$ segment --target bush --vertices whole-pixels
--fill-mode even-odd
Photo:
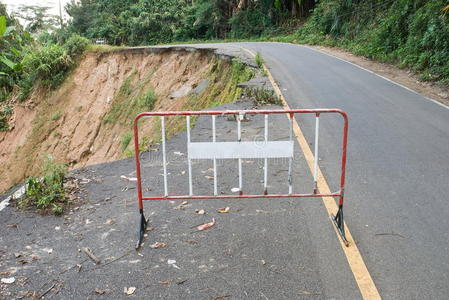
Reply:
[[[42,167],[44,175],[42,178],[33,177],[29,177],[26,182],[26,189],[25,196],[19,200],[19,208],[35,207],[38,209],[46,209],[50,208],[55,214],[61,214],[63,211],[62,206],[67,200],[65,196],[64,185],[64,181],[66,174],[66,165],[60,163],[56,163],[51,156],[48,156]]]
[[[72,59],[68,56],[64,47],[57,45],[48,45],[50,46],[45,46],[35,49],[30,49],[25,56],[22,62],[25,75],[23,80],[19,84],[19,86],[29,89],[30,83],[38,82],[44,86],[54,89],[61,83],[72,65]]]
[[[0,131],[5,131],[9,130],[8,118],[12,113],[12,108],[8,106],[4,106],[3,108],[0,108]]]
[[[148,111],[152,111],[154,107],[155,101],[156,103],[157,98],[153,90],[151,89],[149,89],[143,96],[139,101],[139,106],[140,106]]]
[[[445,15],[442,9],[447,4],[447,0],[434,0],[430,1],[418,0],[399,0],[390,2],[376,1],[347,1],[327,0],[320,1],[306,25],[299,29],[296,35],[297,40],[304,43],[320,44],[343,47],[352,51],[356,54],[410,68],[421,73],[422,79],[427,80],[438,80],[449,83],[449,15]]]
[[[90,43],[91,42],[87,39],[76,34],[72,34],[69,39],[65,42],[64,46],[67,51],[67,54],[73,58],[76,56],[83,54],[86,49]]]

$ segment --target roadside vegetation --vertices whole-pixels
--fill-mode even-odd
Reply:
[[[0,2],[0,128],[1,132],[9,129],[8,119],[12,115],[14,103],[26,100],[35,88],[41,88],[49,92],[55,89],[63,82],[69,72],[76,64],[90,43],[88,39],[75,34],[62,34],[55,31],[51,34],[44,30],[55,29],[49,25],[54,23],[54,19],[47,19],[44,10],[38,19],[30,18],[26,29],[13,17],[8,15],[4,5]],[[39,10],[39,6],[34,8]],[[27,10],[32,9],[28,6]]]
[[[362,56],[408,68],[420,74],[422,80],[437,81],[449,84],[449,10],[447,0],[398,0],[394,1],[374,0],[265,0],[261,1],[249,0],[217,1],[201,0],[195,1],[179,0],[120,2],[105,0],[70,3],[66,8],[72,20],[67,28],[68,32],[77,34],[90,38],[105,38],[111,45],[143,45],[182,42],[254,40],[269,40],[340,47]]]
[[[278,40],[298,43],[315,44],[340,47],[359,55],[380,61],[395,64],[401,67],[407,67],[419,73],[422,80],[429,81],[439,81],[449,84],[449,18],[447,0],[434,0],[430,1],[422,0],[372,1],[327,1],[320,2],[314,10],[307,23],[294,33],[276,39]]]
[[[64,187],[64,182],[66,178],[66,173],[67,167],[63,164],[55,162],[51,156],[47,156],[42,166],[41,171],[42,177],[36,177],[32,176],[27,178],[26,185],[25,195],[19,199],[18,207],[22,209],[31,208],[35,208],[42,212],[49,211],[53,212],[55,214],[62,214],[64,205],[68,203]]]

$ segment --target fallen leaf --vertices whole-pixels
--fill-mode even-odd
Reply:
[[[133,181],[133,182],[137,181],[137,178],[133,177],[129,177],[122,175],[121,174],[120,178],[126,181]]]
[[[105,223],[103,224],[107,225],[111,225],[115,223],[114,219],[107,219]]]
[[[205,214],[205,210],[203,209],[196,209],[195,212],[200,215],[204,215]]]
[[[157,242],[155,243],[151,245],[150,244],[150,248],[157,249],[162,248],[166,246],[166,244],[161,242]]]
[[[213,296],[213,299],[222,299],[230,297],[232,295],[226,294],[228,295]]]
[[[189,205],[188,202],[189,201],[183,201],[183,202],[174,208],[175,209],[179,210],[183,210]]]
[[[230,207],[227,207],[218,209],[217,208],[217,212],[220,213],[228,213],[230,211]]]
[[[27,283],[28,279],[28,278],[24,276],[21,276],[17,278],[17,283],[22,286],[23,286]]]
[[[256,213],[263,213],[267,214],[270,212],[263,210],[256,210]]]
[[[20,291],[19,294],[21,297],[31,297],[33,296],[33,292],[31,291]]]
[[[15,258],[19,258],[23,255],[21,253],[14,253]]]
[[[266,265],[266,261],[265,260],[261,260],[262,265]]]
[[[166,285],[171,283],[171,281],[167,280],[163,281],[159,281],[159,284],[162,284]]]
[[[208,223],[207,223],[197,226],[197,230],[200,231],[206,230],[207,229],[215,225],[215,218],[212,218],[212,221]]]
[[[3,278],[2,277],[1,282],[7,284],[11,284],[15,282],[15,277],[12,277],[8,278]]]
[[[176,265],[176,260],[170,259],[168,259],[167,262],[167,264],[171,265],[175,268],[179,269],[181,268]]]
[[[108,291],[100,289],[97,288],[94,290],[96,294],[98,294],[102,295],[106,293]]]
[[[18,263],[23,265],[27,263],[28,263],[28,261],[23,259],[21,260],[19,260]]]
[[[205,175],[205,179],[206,178],[210,180],[213,180],[215,178],[213,176]]]
[[[128,295],[132,295],[136,290],[136,287],[132,287],[126,288],[125,286],[124,291],[124,293]]]
[[[184,242],[191,244],[198,244],[198,242],[194,240],[187,240]]]

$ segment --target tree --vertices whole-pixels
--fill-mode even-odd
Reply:
[[[59,17],[55,15],[49,14],[48,11],[51,7],[32,5],[21,5],[16,13],[18,17],[26,22],[26,30],[32,33],[38,34],[39,33],[51,31],[56,29],[56,25],[60,24]]]

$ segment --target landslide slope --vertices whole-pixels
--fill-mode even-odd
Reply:
[[[253,70],[238,62],[217,57],[213,52],[207,50],[157,49],[122,49],[106,52],[88,52],[58,90],[51,93],[36,90],[25,103],[17,103],[10,121],[11,130],[0,133],[0,164],[2,169],[1,192],[22,181],[29,175],[39,175],[41,161],[46,153],[52,155],[55,160],[67,163],[71,169],[104,162],[112,161],[132,155],[132,122],[135,115],[141,111],[162,110],[202,109],[232,101],[240,96],[240,89],[236,87],[237,83],[250,79],[254,74]],[[143,143],[140,147],[144,148],[160,140],[158,122],[146,122],[142,129]],[[183,129],[184,125],[173,118],[168,120],[169,135]],[[195,89],[198,85],[204,88]]]

